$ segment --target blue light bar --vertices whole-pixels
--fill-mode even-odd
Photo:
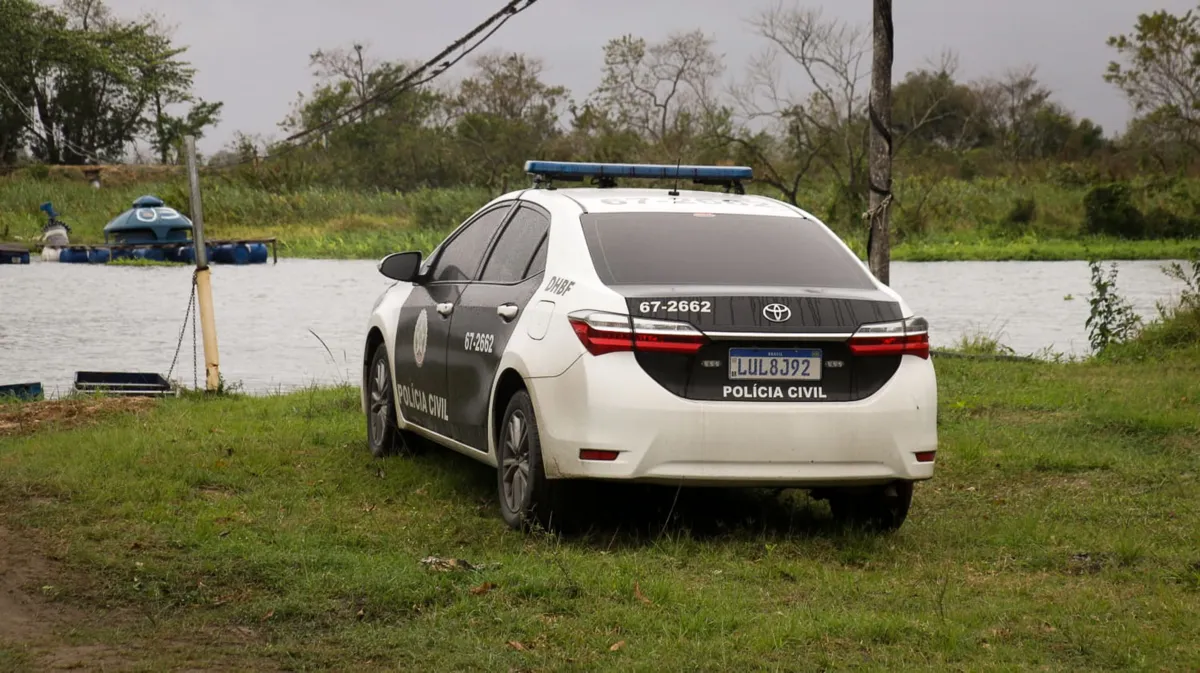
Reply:
[[[543,161],[527,161],[524,168],[528,174],[552,179],[579,180],[587,177],[661,179],[690,179],[696,182],[729,182],[753,179],[752,168],[741,166],[716,166],[635,164],[563,162]]]

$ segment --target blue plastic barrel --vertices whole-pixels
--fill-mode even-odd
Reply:
[[[215,247],[212,254],[212,261],[216,263],[242,265],[250,263],[250,250],[243,244],[223,244]]]
[[[28,250],[19,250],[15,249],[9,250],[0,249],[0,264],[30,264],[30,255]]]
[[[69,248],[63,248],[60,253],[59,260],[62,263],[71,263],[84,264],[88,263],[88,253],[86,248],[73,247]]]
[[[269,251],[268,246],[264,243],[254,243],[248,245],[250,254],[250,258],[249,263],[254,264],[258,264],[267,262],[269,255]]]
[[[195,250],[193,245],[188,245],[173,249],[173,255],[169,258],[175,262],[191,264],[195,262]]]
[[[136,248],[134,251],[135,258],[156,261],[165,261],[165,254],[162,249],[154,248]]]
[[[92,248],[87,251],[87,261],[91,264],[105,264],[109,262],[110,258],[109,250],[104,248]]]
[[[110,259],[114,261],[133,258],[133,252],[127,248],[114,248],[110,250]]]

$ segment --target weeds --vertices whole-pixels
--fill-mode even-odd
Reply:
[[[1112,345],[1126,342],[1137,335],[1141,322],[1130,303],[1118,294],[1116,286],[1117,270],[1115,263],[1110,266],[1109,274],[1105,276],[1101,263],[1097,261],[1090,261],[1089,266],[1091,274],[1092,294],[1090,298],[1090,315],[1086,322],[1089,333],[1089,340],[1093,352],[1100,354]]]

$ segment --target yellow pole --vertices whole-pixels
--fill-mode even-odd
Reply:
[[[218,390],[220,382],[218,346],[216,329],[213,317],[213,304],[211,290],[210,270],[206,267],[197,270],[195,279],[197,290],[197,297],[201,326],[206,369],[206,388],[210,391]]]
[[[191,214],[193,225],[193,239],[197,269],[195,276],[199,314],[203,337],[206,371],[206,390],[211,391],[218,391],[220,383],[218,348],[211,289],[211,282],[203,231],[203,216],[194,136],[186,136],[185,140],[190,188]]]

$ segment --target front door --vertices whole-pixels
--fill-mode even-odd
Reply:
[[[446,362],[451,322],[465,289],[476,278],[485,253],[511,208],[510,202],[482,212],[460,228],[435,252],[422,282],[415,287],[399,313],[394,350],[396,393],[401,412],[408,421],[446,437],[452,437],[454,423],[448,391]]]
[[[502,356],[522,312],[541,284],[548,241],[549,218],[543,211],[528,204],[522,204],[511,218],[494,245],[477,281],[468,285],[459,299],[451,325],[447,363],[449,394],[455,440],[484,452],[488,449],[488,416],[491,393]]]
[[[448,411],[445,357],[448,341],[450,316],[440,314],[437,307],[455,303],[463,288],[463,284],[439,283],[415,287],[399,313],[394,353],[397,363],[395,376],[397,401],[406,420],[443,435],[448,435],[450,431]]]

